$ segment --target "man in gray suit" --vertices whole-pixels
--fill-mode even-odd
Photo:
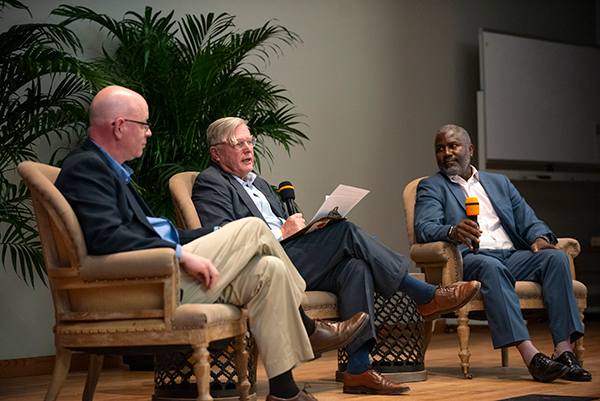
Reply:
[[[307,283],[307,290],[329,291],[338,295],[341,318],[346,319],[361,311],[369,314],[370,322],[355,339],[346,346],[349,356],[343,390],[347,393],[380,394],[400,394],[409,390],[404,384],[391,382],[372,368],[369,359],[370,348],[375,344],[376,336],[373,319],[375,291],[387,298],[399,290],[415,299],[419,312],[425,317],[431,318],[463,306],[477,291],[480,285],[476,281],[447,288],[439,288],[417,280],[406,273],[410,260],[388,248],[355,225],[345,220],[294,239],[282,242],[283,248]],[[199,174],[193,189],[192,197],[203,226],[222,226],[239,219],[252,216],[263,219],[278,240],[285,240],[305,226],[305,221],[300,213],[289,216],[280,201],[267,182],[253,173],[255,141],[243,119],[232,117],[216,120],[207,130],[207,139],[213,162],[211,166]]]
[[[419,182],[415,208],[415,232],[418,242],[452,241],[458,244],[463,257],[464,279],[481,281],[481,291],[494,347],[515,345],[534,379],[546,382],[562,377],[568,380],[591,381],[591,374],[580,367],[570,345],[584,334],[574,294],[568,258],[565,253],[557,249],[555,235],[535,214],[506,176],[477,171],[470,163],[474,149],[467,131],[457,125],[446,125],[438,131],[435,141],[435,153],[440,172]],[[555,347],[552,359],[539,352],[532,343],[522,316],[519,302],[515,289],[515,281],[534,281],[541,285]],[[481,211],[477,222],[467,218],[465,206],[466,197],[478,197]],[[473,253],[473,244],[479,244],[479,254]]]

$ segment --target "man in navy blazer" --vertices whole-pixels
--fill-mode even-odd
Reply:
[[[328,291],[338,295],[341,319],[346,319],[361,311],[369,314],[370,322],[357,337],[346,346],[349,355],[343,390],[347,393],[378,394],[401,394],[409,389],[401,383],[395,383],[380,374],[370,365],[369,352],[377,339],[373,322],[374,310],[374,291],[387,298],[399,290],[415,299],[420,314],[430,318],[463,305],[478,291],[479,283],[473,282],[460,286],[439,289],[429,284],[419,281],[407,274],[409,259],[391,250],[355,225],[347,221],[342,222],[316,230],[299,238],[281,242],[284,249],[306,282],[308,290]],[[253,173],[255,141],[243,119],[228,117],[213,122],[207,132],[207,140],[210,148],[213,164],[198,175],[192,193],[194,203],[203,226],[222,226],[242,218],[253,216],[265,221],[277,239],[284,240],[304,227],[305,221],[300,213],[289,215],[267,181]]]
[[[193,230],[176,230],[166,218],[156,218],[130,183],[131,169],[123,163],[140,157],[151,134],[148,106],[143,97],[137,93],[119,86],[108,86],[95,96],[90,107],[90,135],[81,148],[68,155],[55,184],[71,205],[80,223],[89,253],[99,255],[153,248],[173,248],[179,260],[179,276],[182,303],[205,303],[224,302],[246,307],[249,313],[249,324],[261,354],[269,382],[267,401],[315,401],[314,396],[298,388],[292,376],[292,368],[314,357],[306,326],[306,322],[299,309],[306,284],[279,244],[261,220],[253,217],[241,220],[221,229],[210,227]],[[336,333],[324,333],[321,340],[340,344],[359,332],[368,319],[363,313],[356,322],[349,326],[346,322],[335,323]]]
[[[557,239],[548,227],[535,214],[506,176],[477,171],[470,163],[474,148],[467,131],[457,125],[446,125],[438,131],[435,141],[435,153],[440,172],[423,180],[418,184],[415,208],[415,230],[417,242],[450,241],[456,243],[463,256],[464,280],[480,280],[484,306],[495,349],[515,344],[535,380],[550,381],[559,378],[582,381],[591,380],[591,375],[580,367],[575,355],[571,351],[571,344],[584,334],[575,298],[567,255],[555,246]],[[552,359],[539,352],[532,343],[521,313],[519,302],[514,286],[516,281],[532,281],[540,283],[555,345]],[[477,223],[466,216],[465,202],[467,197],[478,197],[481,211]],[[474,252],[473,244],[479,244],[479,252]]]

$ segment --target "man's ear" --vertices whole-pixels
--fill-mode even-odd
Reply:
[[[115,139],[121,140],[123,135],[122,129],[125,121],[123,118],[118,118],[113,124],[113,135],[117,138]]]
[[[471,142],[469,145],[469,153],[470,157],[473,157],[474,153],[474,146]]]
[[[212,158],[213,161],[218,162],[220,161],[220,158],[218,154],[218,150],[217,150],[216,146],[211,146],[210,149],[210,151]]]

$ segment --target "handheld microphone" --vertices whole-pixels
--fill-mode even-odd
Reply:
[[[465,203],[465,207],[467,216],[476,223],[478,223],[477,218],[479,214],[479,203],[477,197],[468,197]],[[473,254],[479,254],[479,243],[475,242],[472,242],[473,250]]]
[[[295,193],[294,188],[289,181],[284,181],[279,184],[278,191],[282,201],[286,204],[287,211],[290,216],[296,213],[295,203],[294,205]]]

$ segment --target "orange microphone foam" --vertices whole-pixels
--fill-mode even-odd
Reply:
[[[468,197],[466,200],[465,204],[466,212],[467,216],[475,216],[479,215],[479,203],[477,198],[475,197]]]

